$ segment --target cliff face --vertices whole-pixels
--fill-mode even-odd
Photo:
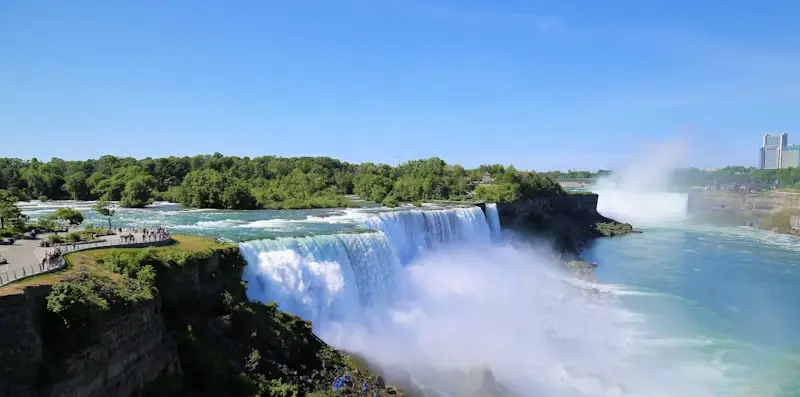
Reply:
[[[555,249],[568,255],[575,255],[589,242],[598,237],[627,234],[633,230],[629,224],[620,223],[600,215],[597,211],[598,194],[577,194],[570,195],[521,200],[509,203],[498,203],[497,208],[502,227],[521,233],[546,238],[552,242]]]
[[[20,294],[0,297],[0,396],[4,397],[65,396],[83,397],[128,396],[136,390],[163,373],[176,371],[178,367],[177,355],[160,316],[158,298],[133,307],[130,311],[114,315],[101,325],[89,346],[62,357],[53,356],[59,349],[55,346],[63,342],[53,332],[52,320],[45,310],[45,297],[52,289],[48,286],[33,288],[27,288]]]
[[[22,397],[34,396],[38,395],[33,386],[36,380],[40,363],[42,359],[42,341],[40,324],[41,318],[40,314],[45,295],[49,292],[49,288],[29,288],[22,294],[6,296],[0,296],[0,396],[5,397],[17,396]]]
[[[789,223],[792,215],[800,214],[800,194],[796,193],[767,191],[754,193],[725,190],[695,190],[689,193],[688,206],[688,212],[697,220],[724,224],[743,225],[781,232],[788,232],[790,228]]]
[[[239,283],[240,273],[220,268],[222,253],[216,253],[208,259],[185,267],[165,269],[163,291],[171,300],[168,308],[162,308],[162,300],[156,291],[153,298],[115,312],[90,331],[88,342],[78,349],[65,349],[64,345],[71,343],[58,331],[60,319],[47,311],[45,298],[52,290],[52,286],[28,287],[21,293],[0,297],[0,397],[92,397],[129,396],[156,378],[181,372],[177,344],[168,332],[164,312],[181,313],[180,302],[190,302],[202,306],[208,297],[217,298],[225,283]],[[220,272],[230,277],[220,277]]]

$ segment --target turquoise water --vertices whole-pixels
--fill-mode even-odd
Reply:
[[[644,233],[597,241],[582,254],[598,264],[595,288],[611,299],[597,300],[572,293],[581,289],[557,271],[545,251],[498,242],[492,215],[485,218],[478,208],[377,209],[265,211],[186,210],[175,204],[159,203],[148,209],[119,209],[113,220],[114,227],[169,227],[173,232],[218,237],[245,242],[241,248],[249,264],[245,272],[251,299],[279,301],[284,309],[314,320],[315,328],[327,342],[385,360],[402,358],[406,365],[490,365],[498,379],[516,387],[522,395],[585,396],[800,396],[800,239],[744,228],[722,228],[658,220],[640,228]],[[91,203],[34,203],[23,203],[23,211],[33,218],[51,213],[60,205],[84,210],[88,224],[105,225],[106,220],[89,210]],[[624,205],[629,214],[650,214],[648,207],[636,212]]]
[[[141,227],[148,228],[167,227],[174,233],[218,237],[238,242],[266,238],[303,236],[341,232],[358,232],[363,230],[358,221],[374,213],[385,211],[379,208],[354,210],[340,209],[296,210],[278,211],[268,210],[246,211],[195,209],[185,209],[177,204],[160,202],[144,209],[116,208],[116,212],[111,220],[113,228]],[[22,211],[32,220],[52,214],[58,207],[69,207],[79,209],[85,216],[84,224],[107,228],[108,220],[91,210],[92,203],[75,201],[43,202],[34,201],[19,204]]]
[[[800,396],[800,259],[800,239],[746,228],[721,228],[685,223],[681,225],[642,228],[643,233],[622,238],[600,240],[583,253],[586,258],[600,263],[595,275],[602,284],[617,289],[622,305],[646,316],[649,324],[664,335],[698,346],[699,357],[694,358],[722,371],[733,395],[784,396]]]

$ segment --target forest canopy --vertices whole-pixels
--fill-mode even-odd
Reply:
[[[489,201],[509,201],[521,198],[560,195],[566,194],[552,177],[534,172],[518,172],[513,166],[487,165],[468,170],[459,165],[451,165],[436,157],[411,161],[395,166],[371,163],[353,164],[326,157],[299,157],[289,158],[270,156],[252,158],[227,156],[216,154],[190,157],[148,158],[140,159],[105,156],[95,160],[71,161],[55,158],[47,162],[0,157],[0,189],[19,199],[61,200],[66,199],[119,201],[121,206],[139,208],[158,200],[177,202],[189,207],[227,209],[294,209],[340,207],[355,205],[345,196],[354,194],[363,199],[391,205],[402,202],[475,199]]]

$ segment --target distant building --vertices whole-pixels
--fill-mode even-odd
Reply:
[[[787,132],[779,135],[764,134],[762,146],[760,149],[759,158],[759,169],[775,169],[782,168],[782,156],[784,148],[788,146],[788,136]]]
[[[780,168],[796,168],[800,167],[800,145],[789,145],[782,148],[780,157],[781,161]]]

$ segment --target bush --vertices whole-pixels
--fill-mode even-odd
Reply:
[[[595,224],[595,227],[598,233],[599,233],[603,236],[609,237],[629,234],[634,230],[630,224],[612,221],[610,222],[599,222]]]
[[[383,200],[382,205],[392,208],[396,207],[400,204],[399,203],[398,199],[394,196],[390,195]]]
[[[48,217],[38,218],[34,226],[41,231],[53,231],[57,229],[57,225],[55,221]]]
[[[65,241],[61,236],[55,235],[50,235],[48,238],[48,242],[51,244],[57,244],[64,243]]]
[[[75,232],[70,232],[72,233],[68,233],[64,238],[64,242],[77,242],[84,241],[84,237],[82,234]]]
[[[39,197],[38,195],[38,200],[44,202],[49,200],[47,196],[45,195],[40,195]]]
[[[516,184],[504,183],[503,184],[491,185],[476,185],[474,197],[477,200],[481,200],[489,203],[510,202],[517,200],[521,197],[520,190],[520,186]]]
[[[58,208],[55,212],[51,217],[55,219],[67,221],[71,225],[77,225],[83,222],[84,218],[81,212],[77,210],[70,208]]]

